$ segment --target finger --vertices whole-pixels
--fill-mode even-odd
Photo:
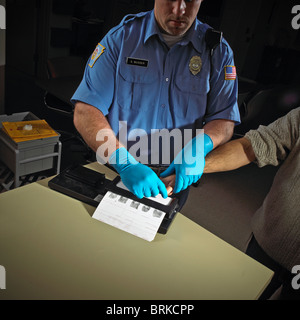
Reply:
[[[152,194],[151,190],[148,190],[148,189],[144,191],[144,197],[149,198],[153,195]]]
[[[165,178],[161,178],[162,182],[164,183],[168,190],[168,187],[172,187],[172,189],[175,185],[175,183],[176,175],[173,175],[169,176]]]
[[[177,174],[176,177],[174,192],[175,194],[180,192],[182,189],[184,181],[184,178],[180,175],[182,174]]]
[[[165,200],[168,196],[168,192],[166,187],[162,181],[158,179],[158,186],[159,192]]]
[[[186,189],[192,184],[192,180],[188,178],[185,178],[183,182],[183,185],[181,191],[185,190]]]
[[[161,178],[165,178],[171,175],[175,172],[174,164],[172,162],[169,167],[162,173],[160,175]]]
[[[156,197],[159,193],[159,189],[158,188],[154,186],[155,187],[151,187],[150,189],[151,197]]]
[[[192,183],[196,183],[200,180],[202,175],[199,175],[195,176]]]
[[[136,197],[140,199],[143,199],[144,198],[144,194],[140,191],[138,190],[136,190],[133,192]]]
[[[173,193],[173,187],[169,186],[165,189],[167,189],[168,196],[171,196]]]

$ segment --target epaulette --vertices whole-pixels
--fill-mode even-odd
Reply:
[[[142,17],[147,13],[145,12],[141,12],[137,14],[129,14],[124,17],[118,25],[112,28],[112,29],[108,32],[113,33],[118,30],[131,21],[132,21],[138,18]]]
[[[214,29],[210,28],[208,28],[205,34],[205,40],[208,47],[212,56],[215,49],[222,41],[223,37],[223,33]]]

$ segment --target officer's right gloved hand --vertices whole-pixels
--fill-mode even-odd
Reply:
[[[109,162],[112,167],[120,174],[121,179],[124,184],[134,195],[140,199],[144,198],[155,197],[160,194],[164,197],[162,198],[167,198],[168,196],[167,190],[164,184],[155,173],[152,169],[136,161],[125,148],[120,148],[115,151],[110,157]]]

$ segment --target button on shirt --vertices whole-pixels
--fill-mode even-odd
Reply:
[[[219,119],[227,119],[239,123],[240,119],[237,103],[237,80],[225,80],[225,66],[234,66],[232,50],[224,39],[215,51],[211,62],[210,51],[205,44],[205,32],[210,27],[196,20],[184,38],[169,50],[158,28],[153,11],[125,17],[121,23],[110,31],[99,44],[102,52],[95,62],[92,56],[86,66],[83,80],[72,98],[72,102],[81,101],[96,107],[106,116],[113,130],[120,140],[128,149],[136,143],[140,152],[140,157],[153,153],[150,135],[155,136],[163,129],[171,130],[176,129],[201,129],[204,123]],[[198,73],[194,75],[189,68],[192,57],[200,57],[202,61],[202,66]]]

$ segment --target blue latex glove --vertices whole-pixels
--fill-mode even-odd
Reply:
[[[203,173],[205,165],[205,157],[208,153],[212,151],[213,147],[213,143],[211,139],[208,135],[204,134],[200,134],[190,141],[175,158],[166,171],[163,172],[160,176],[164,178],[171,175],[175,173],[176,175],[175,186],[173,192],[178,193],[184,190],[194,183],[196,183],[201,177]]]
[[[140,199],[144,198],[155,197],[160,193],[164,198],[168,198],[168,194],[166,188],[164,184],[155,173],[152,169],[136,161],[125,148],[120,148],[113,153],[110,158],[109,162],[114,169],[120,174],[121,179],[124,184],[134,195]]]

